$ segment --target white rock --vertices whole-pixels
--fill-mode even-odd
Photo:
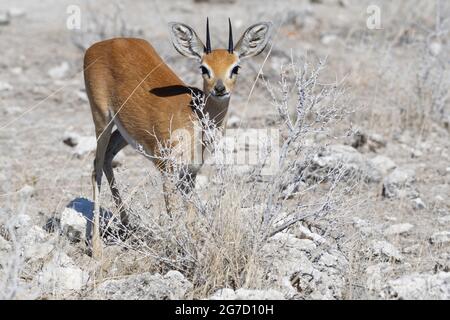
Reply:
[[[164,276],[157,274],[144,273],[142,274],[128,276],[122,279],[112,280],[107,280],[99,285],[95,291],[95,297],[101,298],[127,300],[142,300],[140,299],[150,300],[183,299],[188,291],[192,289],[192,285],[179,271],[170,271]]]
[[[11,91],[13,90],[13,86],[10,84],[6,82],[0,82],[0,92],[5,91]]]
[[[327,45],[331,44],[337,40],[337,36],[332,34],[328,34],[330,35],[325,35],[321,37],[321,40],[322,44]]]
[[[430,241],[432,244],[441,245],[450,243],[450,231],[441,231],[443,232],[438,232],[433,234],[430,238]]]
[[[236,295],[234,290],[233,289],[225,288],[224,289],[220,289],[213,294],[213,295],[208,298],[210,300],[234,300],[236,299]]]
[[[69,63],[65,61],[59,65],[50,69],[48,72],[48,75],[53,79],[61,79],[65,77],[70,69]]]
[[[411,152],[411,157],[414,158],[419,158],[423,156],[423,152],[421,150],[417,149],[412,149]]]
[[[79,134],[75,132],[69,131],[65,131],[63,137],[63,142],[67,145],[71,147],[73,147],[79,144],[80,138],[81,138]]]
[[[373,240],[370,247],[374,255],[390,260],[399,261],[399,262],[403,260],[403,258],[401,254],[397,248],[390,243],[386,241],[380,240]]]
[[[235,295],[235,300],[285,300],[284,295],[280,292],[276,290],[271,289],[267,290],[258,290],[244,289],[242,288],[235,291],[236,297]]]
[[[301,292],[306,297],[314,299],[339,299],[343,297],[345,282],[343,275],[348,263],[341,253],[336,250],[322,248],[317,251],[317,246],[312,240],[306,239],[299,239],[288,233],[280,233],[269,239],[268,243],[263,248],[262,253],[264,258],[264,262],[270,271],[267,275],[267,280],[272,281],[278,285],[277,289],[288,299],[292,298]]]
[[[75,265],[70,257],[63,253],[56,254],[51,261],[46,264],[38,276],[38,282],[44,292],[59,292],[61,293],[73,290],[80,290],[87,284],[88,278],[88,274],[76,266]]]
[[[24,9],[22,8],[16,7],[12,7],[8,9],[9,16],[13,18],[16,18],[25,16],[26,13]]]
[[[415,245],[412,245],[403,249],[402,252],[406,254],[413,254],[418,253],[421,248],[422,247],[418,244],[413,244]]]
[[[22,196],[29,197],[33,196],[35,192],[35,188],[29,185],[24,185],[19,191],[19,192]]]
[[[85,217],[74,209],[66,207],[61,215],[61,229],[66,236],[72,241],[76,242],[85,239],[87,225],[87,221]]]
[[[196,189],[201,190],[207,188],[209,181],[208,177],[204,175],[197,175],[195,182],[195,187]]]
[[[343,145],[332,145],[315,155],[312,162],[316,168],[313,170],[312,174],[315,179],[319,178],[324,179],[328,176],[330,171],[339,169],[343,171],[343,179],[352,178],[362,176],[371,182],[373,180],[378,181],[380,178],[371,171],[374,171],[370,164],[360,152],[351,146]]]
[[[12,248],[10,243],[0,235],[0,251],[8,251],[12,249],[10,248]]]
[[[13,73],[15,75],[19,75],[23,73],[23,69],[20,67],[15,67],[10,69],[11,73]]]
[[[369,160],[372,166],[376,169],[384,176],[386,175],[397,167],[395,163],[389,158],[381,155],[379,155]]]
[[[412,200],[413,204],[414,204],[414,208],[418,210],[421,210],[426,208],[426,206],[422,199],[420,198],[416,198]]]
[[[408,169],[403,169],[397,168],[383,180],[383,196],[388,198],[392,198],[406,196],[404,197],[412,198],[417,196],[417,192],[411,187],[415,179],[415,171]]]
[[[30,216],[25,214],[17,214],[13,219],[13,225],[15,229],[25,230],[25,232],[28,231],[32,224],[32,220]]]
[[[241,118],[237,116],[233,115],[229,117],[227,121],[227,127],[232,128],[238,128],[238,127],[241,122]]]
[[[278,233],[272,237],[272,239],[278,242],[280,246],[294,247],[299,250],[309,252],[316,249],[316,245],[313,240],[307,239],[300,239],[290,234],[286,233]]]
[[[450,300],[450,273],[441,272],[436,274],[418,274],[418,273],[407,275],[397,279],[389,281],[380,294],[383,298],[388,299],[415,300]]]
[[[88,102],[89,100],[85,91],[77,91],[77,95],[80,99],[81,100],[85,102]]]
[[[41,243],[47,241],[49,237],[48,233],[45,232],[41,227],[34,225],[28,228],[24,228],[25,233],[20,239],[22,243],[26,246],[28,246],[37,243]]]
[[[317,234],[312,232],[306,227],[300,224],[296,227],[295,231],[295,235],[296,233],[297,237],[302,239],[304,238],[309,239],[319,244],[323,244],[327,243],[326,239],[323,237]],[[311,250],[315,249],[315,245],[309,249]]]
[[[333,267],[337,266],[338,262],[338,261],[337,257],[326,252],[324,252],[320,257],[318,262],[323,265],[327,267]]]
[[[4,26],[10,24],[10,16],[8,12],[6,12],[0,11],[0,26]]]
[[[80,137],[78,143],[74,149],[73,153],[76,157],[80,158],[87,154],[95,151],[96,150],[97,142],[95,137]]]
[[[414,227],[412,224],[408,223],[401,223],[403,224],[398,224],[392,225],[385,230],[384,233],[386,235],[398,235],[408,233]]]
[[[382,289],[386,282],[387,274],[393,271],[391,264],[387,263],[381,263],[367,267],[365,272],[367,276],[366,283],[368,289],[374,291],[378,292]]]
[[[438,56],[441,53],[442,49],[442,44],[440,42],[434,41],[429,44],[429,49],[430,53],[434,56]]]
[[[438,220],[438,222],[443,225],[450,223],[450,215],[446,215],[448,216],[439,217]]]
[[[39,260],[44,259],[50,255],[54,248],[53,244],[44,242],[45,243],[36,243],[24,248],[24,250],[23,255],[26,261],[34,262],[35,261]]]

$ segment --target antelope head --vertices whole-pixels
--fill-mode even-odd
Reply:
[[[209,26],[209,22],[207,18],[206,29],[206,44],[205,46],[194,30],[187,25],[180,23],[173,22],[169,24],[172,42],[176,50],[184,56],[197,60],[203,79],[203,90],[206,96],[219,100],[225,100],[229,98],[236,82],[240,67],[241,60],[247,58],[255,56],[261,53],[267,45],[271,36],[272,26],[272,22],[260,22],[249,27],[243,34],[235,46],[233,42],[232,27],[230,19],[228,20],[229,24],[229,37],[227,49],[216,49],[212,50],[211,45]]]

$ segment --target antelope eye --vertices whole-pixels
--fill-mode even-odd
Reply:
[[[239,73],[239,69],[242,67],[239,66],[235,66],[232,70],[231,74],[233,75],[237,75]]]
[[[207,68],[203,66],[200,66],[201,71],[203,75],[207,75],[209,78],[210,76],[209,72]]]

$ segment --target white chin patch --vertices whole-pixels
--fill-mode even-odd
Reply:
[[[225,99],[230,97],[230,94],[228,93],[224,95],[216,95],[212,94],[213,97],[217,99]]]

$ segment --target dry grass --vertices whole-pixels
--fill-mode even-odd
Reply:
[[[150,176],[152,189],[137,188],[126,206],[131,208],[139,227],[130,239],[120,245],[129,250],[130,254],[140,256],[146,269],[161,272],[178,270],[194,283],[193,298],[204,298],[221,288],[266,288],[270,285],[264,282],[266,271],[262,250],[271,236],[290,229],[298,223],[306,221],[311,224],[318,224],[343,214],[349,203],[344,200],[358,184],[360,177],[349,177],[345,167],[337,167],[328,172],[320,172],[313,160],[322,147],[311,143],[311,139],[315,134],[328,135],[330,130],[330,124],[340,120],[346,115],[342,84],[320,84],[318,78],[324,67],[324,61],[316,65],[305,60],[300,63],[293,63],[282,70],[279,84],[275,88],[267,82],[274,106],[279,112],[278,132],[272,148],[259,144],[259,161],[255,164],[242,163],[231,165],[223,162],[224,156],[245,159],[245,155],[228,154],[221,147],[220,133],[216,131],[211,123],[204,123],[204,129],[209,130],[214,151],[209,161],[210,171],[207,186],[194,189],[190,194],[178,193],[182,200],[170,217],[164,210],[149,210],[154,200],[151,194],[160,188],[158,181]],[[251,146],[248,152],[245,145],[238,145],[234,148],[237,153],[247,153],[255,151]],[[175,169],[165,177],[176,181],[181,173]],[[276,169],[269,175],[263,173],[269,163]],[[249,136],[249,146],[258,145],[258,141]]]

